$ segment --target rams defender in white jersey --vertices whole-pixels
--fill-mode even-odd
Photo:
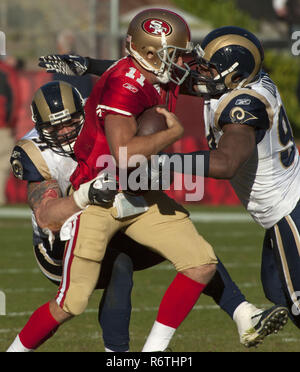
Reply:
[[[61,223],[73,213],[80,211],[75,203],[69,215],[65,214],[66,208],[55,208],[55,224],[42,229],[44,218],[43,213],[52,209],[45,208],[41,202],[45,203],[48,197],[56,198],[66,196],[69,185],[69,178],[78,163],[72,158],[72,147],[84,121],[83,101],[80,95],[73,87],[68,84],[56,82],[52,82],[41,87],[35,94],[32,105],[33,116],[36,126],[20,140],[13,149],[11,159],[12,171],[17,178],[28,182],[28,201],[32,211],[32,217],[34,252],[38,263],[44,274],[53,281],[59,283],[62,269],[61,262],[65,242],[60,241],[58,234],[48,236],[50,232],[49,228],[59,231]],[[68,101],[60,107],[63,97],[67,97]],[[52,109],[56,103],[57,110]]]
[[[195,50],[196,57],[192,63],[194,69],[189,79],[189,88],[205,99],[204,111],[205,129],[210,151],[199,151],[192,153],[194,161],[185,172],[197,174],[195,158],[198,154],[204,156],[205,176],[221,179],[229,179],[239,198],[256,222],[266,229],[262,257],[261,277],[266,297],[275,304],[283,304],[288,307],[291,319],[300,328],[300,261],[299,256],[300,248],[300,167],[299,154],[295,144],[290,124],[276,85],[262,69],[264,54],[261,44],[255,35],[242,28],[229,26],[219,28],[209,33]]]

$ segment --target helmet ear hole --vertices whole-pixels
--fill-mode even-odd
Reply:
[[[244,74],[240,73],[241,72],[237,72],[233,74],[231,79],[233,83],[238,83],[245,77]]]

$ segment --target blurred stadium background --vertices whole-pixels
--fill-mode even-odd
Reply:
[[[106,59],[118,59],[123,55],[124,37],[128,23],[137,12],[146,7],[160,7],[174,9],[185,17],[191,26],[193,41],[198,42],[213,28],[230,24],[247,28],[256,33],[262,41],[266,51],[265,67],[278,84],[297,140],[300,136],[300,110],[297,92],[300,69],[299,57],[291,54],[292,43],[288,23],[278,18],[272,6],[272,0],[167,0],[0,0],[0,30],[6,33],[6,56],[2,56],[3,61],[13,66],[16,78],[12,87],[16,98],[14,130],[14,139],[18,141],[32,126],[30,104],[33,92],[41,85],[54,77],[37,67],[39,56],[58,52],[57,38],[70,33],[74,36],[73,52],[85,56]],[[26,185],[10,175],[6,187],[7,205],[0,208],[1,257],[0,274],[0,290],[5,291],[7,303],[7,316],[0,318],[0,351],[4,350],[24,324],[33,309],[55,292],[55,288],[38,271],[31,252],[31,229],[26,208],[19,208],[26,203]],[[259,278],[260,252],[263,236],[262,230],[248,219],[228,182],[206,179],[204,197],[197,206],[190,207],[199,230],[215,247],[217,252],[228,266],[230,272],[252,302],[260,306],[269,305],[262,292]],[[208,299],[204,297],[176,335],[173,345],[175,351],[246,351],[239,343],[234,323]],[[136,275],[133,299],[133,312],[131,330],[133,352],[140,350],[153,321],[161,297],[174,273],[166,263],[157,268]],[[99,294],[95,294],[86,314],[66,325],[62,333],[41,350],[48,351],[103,351],[103,346],[99,341],[101,332],[97,324],[97,308]],[[184,138],[176,143],[171,150],[187,152],[206,147],[201,117],[201,106],[199,99],[180,97],[178,104],[177,113],[182,120],[186,129]],[[295,327],[290,324],[280,335],[271,337],[258,351],[299,351],[299,336]],[[170,190],[169,195],[184,203],[184,192]]]
[[[67,39],[69,32],[74,38],[74,43],[64,42],[71,44],[73,52],[85,56],[107,59],[119,59],[123,54],[124,37],[129,20],[142,8],[155,6],[175,9],[185,17],[191,26],[193,40],[199,43],[205,34],[215,27],[232,24],[248,28],[258,34],[266,49],[266,67],[279,86],[296,136],[300,136],[300,110],[297,90],[300,68],[299,59],[291,54],[291,43],[287,23],[278,19],[272,5],[272,0],[261,1],[257,0],[250,2],[242,0],[203,0],[195,2],[191,0],[44,0],[38,3],[34,0],[0,0],[0,30],[6,33],[7,56],[6,61],[16,67],[18,79],[13,85],[17,104],[15,108],[15,140],[21,138],[32,126],[31,115],[29,107],[33,93],[40,85],[53,78],[37,66],[39,56],[58,52],[58,38]],[[182,96],[178,103],[177,113],[186,127],[185,137],[173,146],[174,151],[193,151],[197,148],[206,147],[200,118],[196,123],[194,118],[201,117],[201,106],[199,99],[189,99],[188,106],[186,102],[187,98]],[[235,205],[239,203],[227,181],[205,180],[205,196],[200,203],[217,205],[222,204]],[[10,176],[6,189],[7,199],[10,204],[26,202],[26,191],[24,185]],[[170,194],[184,202],[183,193],[177,191]]]

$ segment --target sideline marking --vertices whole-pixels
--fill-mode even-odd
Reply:
[[[191,219],[196,222],[202,222],[206,223],[211,222],[239,222],[243,223],[254,222],[250,215],[245,213],[227,212],[191,212],[190,215]],[[0,208],[0,218],[31,218],[31,210],[27,208]]]

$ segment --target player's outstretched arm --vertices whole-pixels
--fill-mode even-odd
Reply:
[[[101,174],[94,179],[81,185],[72,195],[65,197],[62,196],[57,180],[48,180],[40,182],[28,182],[28,202],[35,215],[38,225],[42,228],[48,228],[53,231],[59,231],[65,221],[74,214],[80,211],[90,204],[97,205],[104,205],[111,202],[118,191],[115,179],[109,175]]]
[[[241,166],[249,159],[253,152],[256,144],[255,139],[255,128],[242,124],[227,124],[229,125],[224,125],[222,129],[224,133],[219,142],[217,149],[210,151],[209,168],[208,176],[211,177],[221,179],[229,179],[233,178]]]
[[[84,57],[76,55],[68,55],[66,54],[62,55],[54,54],[56,55],[41,56],[39,59],[39,66],[46,69],[50,73],[57,73],[74,76],[81,76],[87,74],[94,74],[100,76],[116,61],[108,60],[103,60],[93,59],[88,57]]]
[[[180,156],[182,160],[177,168],[174,163],[172,170],[179,173],[209,177],[220,179],[232,179],[238,170],[249,158],[254,151],[255,143],[255,129],[247,125],[237,124],[227,124],[229,125],[224,125],[222,129],[224,133],[219,141],[218,148],[214,150],[197,151],[189,153],[165,153],[161,155],[161,161],[162,167],[165,162],[168,167],[170,162],[166,162],[164,158],[171,158],[175,155]],[[203,156],[204,162],[197,161],[197,156]],[[189,161],[184,161],[185,155],[189,155]]]

